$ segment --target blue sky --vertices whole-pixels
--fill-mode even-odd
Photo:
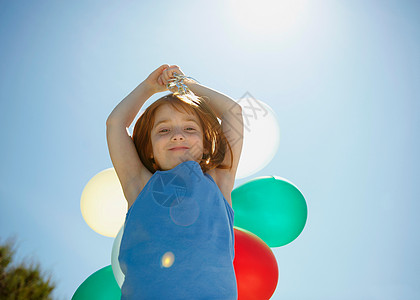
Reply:
[[[278,116],[281,134],[279,150],[269,165],[254,175],[237,181],[235,187],[257,176],[276,175],[290,180],[304,193],[308,206],[308,220],[302,234],[290,244],[273,250],[278,261],[280,273],[278,288],[272,299],[382,299],[418,299],[420,295],[418,254],[419,204],[419,134],[420,7],[417,1],[307,1],[254,1],[240,9],[234,0],[198,1],[42,1],[0,1],[0,158],[0,239],[17,236],[18,258],[34,258],[57,280],[56,298],[69,299],[80,284],[95,271],[109,264],[113,239],[96,234],[84,221],[80,211],[80,199],[83,188],[94,175],[112,166],[106,143],[105,122],[112,109],[138,84],[163,63],[179,65],[184,72],[208,86],[237,99],[247,92],[271,106]]]

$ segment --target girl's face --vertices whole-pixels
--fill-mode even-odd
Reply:
[[[178,111],[168,104],[164,104],[157,109],[155,113],[155,121],[151,133],[151,138],[153,157],[157,166],[161,170],[168,170],[185,161],[192,161],[200,162],[204,153],[203,140],[203,131],[201,127],[200,122],[197,116]]]

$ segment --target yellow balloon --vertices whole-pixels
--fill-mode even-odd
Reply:
[[[109,168],[95,175],[86,185],[82,193],[81,200],[81,209],[82,215],[87,224],[96,232],[107,237],[116,237],[117,233],[124,223],[128,205],[123,193],[122,188],[114,168]]]

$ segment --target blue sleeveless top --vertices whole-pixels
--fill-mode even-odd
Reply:
[[[233,210],[210,175],[202,172],[200,165],[194,161],[184,161],[172,169],[165,171],[156,171],[149,180],[127,213],[118,257],[121,269],[125,276],[125,280],[122,286],[122,299],[138,300],[143,299],[174,300],[183,299],[211,299],[230,300],[237,299],[237,284],[233,265],[234,251]]]

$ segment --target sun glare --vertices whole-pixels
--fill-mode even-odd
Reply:
[[[271,34],[284,31],[291,30],[298,22],[301,19],[304,12],[305,0],[260,0],[256,1],[248,0],[230,0],[229,2],[231,7],[232,15],[241,27],[248,32],[259,34]]]

